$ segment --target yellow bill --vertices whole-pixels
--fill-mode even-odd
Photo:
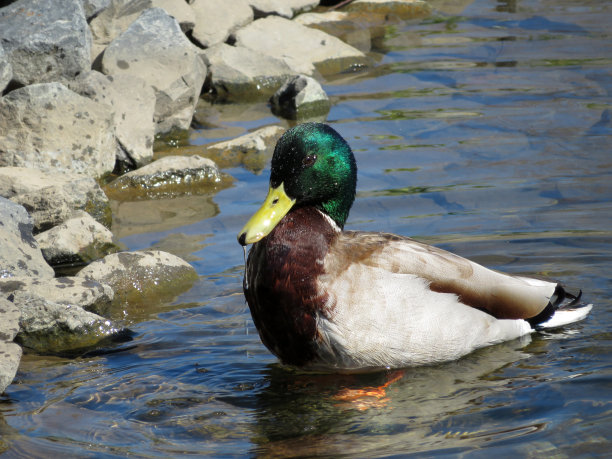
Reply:
[[[240,232],[237,239],[242,246],[257,242],[269,234],[272,230],[289,211],[295,203],[294,199],[289,198],[285,192],[283,182],[276,188],[270,187],[267,197],[259,209],[249,220]]]

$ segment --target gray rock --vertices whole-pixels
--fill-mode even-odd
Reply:
[[[268,158],[272,155],[276,142],[285,131],[285,128],[278,126],[267,126],[242,136],[226,141],[207,146],[203,154],[212,159],[221,167],[236,167],[243,166],[256,173],[260,173],[264,168]]]
[[[204,52],[209,64],[210,78],[210,85],[216,99],[238,101],[253,100],[267,98],[283,84],[293,73],[285,62],[268,55],[242,47],[234,47],[220,42]]]
[[[0,166],[18,166],[52,171],[57,174],[68,172],[78,173],[100,178],[114,169],[117,147],[113,126],[113,115],[111,107],[80,96],[59,83],[45,83],[27,86],[10,92],[0,99]]]
[[[11,295],[12,301],[21,310],[20,330],[15,340],[21,346],[42,354],[63,354],[79,352],[97,346],[120,334],[125,333],[125,330],[99,315],[86,311],[78,305],[57,303],[42,296],[27,292],[17,291]]]
[[[372,47],[372,38],[384,37],[385,29],[382,24],[381,18],[375,18],[371,15],[355,13],[351,14],[343,11],[327,11],[319,13],[307,13],[297,16],[294,21],[305,26],[321,30],[340,39],[344,42],[365,53],[369,52]]]
[[[129,200],[139,196],[148,196],[159,197],[190,193],[190,194],[215,189],[222,184],[222,176],[213,160],[194,155],[192,156],[166,156],[148,165],[125,174],[112,182],[105,188],[108,195],[112,198],[123,200]],[[124,199],[127,195],[131,199]]]
[[[73,78],[81,72],[89,70],[91,63],[91,33],[86,20],[82,4],[79,0],[66,0],[59,2],[52,0],[18,0],[0,10],[0,39],[12,65],[13,79],[17,84],[22,85],[55,81],[62,78]]]
[[[325,117],[331,108],[331,104],[327,95],[319,83],[313,78],[303,75],[298,75],[288,80],[270,99],[273,113],[286,118],[303,120],[318,117]]]
[[[236,46],[240,46],[273,56],[280,56],[292,70],[294,74],[303,74],[311,76],[315,73],[315,68],[324,75],[337,73],[369,65],[369,60],[362,52],[346,44],[337,38],[318,30],[307,27],[290,20],[274,16],[271,16],[257,20],[236,32]]]
[[[76,276],[110,285],[115,293],[115,301],[130,304],[145,304],[149,301],[159,302],[164,299],[170,299],[190,288],[198,277],[193,267],[183,260],[166,252],[156,251],[144,251],[140,252],[125,252],[108,255],[104,259],[96,261],[82,269]]]
[[[65,305],[75,305],[87,311],[104,316],[110,314],[110,307],[114,297],[114,293],[110,286],[86,279],[75,277],[65,277],[44,279],[27,277],[13,277],[0,280],[0,298],[9,298],[18,293],[31,295],[44,298],[54,303]]]
[[[111,0],[81,0],[87,21],[91,21],[95,17],[102,11],[108,8],[111,4]]]
[[[92,60],[97,61],[101,52],[116,38],[120,35],[147,9],[152,7],[152,0],[109,0],[108,5],[104,8],[91,20],[90,25],[93,40],[92,53]]]
[[[296,14],[310,10],[319,5],[319,0],[248,0],[251,7],[252,7],[257,18],[273,15],[281,16],[289,19],[296,15]]]
[[[223,42],[236,30],[253,21],[253,11],[246,0],[233,0],[229,2],[225,0],[195,0],[190,4],[195,14],[196,23],[192,33],[193,38],[203,47],[209,47],[215,44]]]
[[[32,234],[32,221],[25,208],[6,199],[0,197],[0,279],[16,276],[26,276],[51,278],[55,275],[53,270],[45,261],[35,239]]]
[[[10,199],[14,202],[25,206],[33,220],[34,226],[34,232],[41,232],[59,224],[72,217],[82,210],[86,211],[100,223],[108,227],[111,225],[111,211],[108,199],[98,184],[93,178],[69,173],[57,174],[38,170],[15,167],[2,167],[0,171],[0,195]]]
[[[184,33],[190,32],[195,26],[196,19],[195,18],[195,14],[191,6],[186,1],[166,0],[152,0],[152,7],[165,9],[168,14],[176,19]]]
[[[0,395],[13,380],[17,371],[22,353],[21,347],[14,343],[13,341],[19,330],[19,323],[21,316],[21,311],[11,302],[0,296],[0,391]]]
[[[100,258],[119,249],[114,243],[111,231],[99,223],[84,211],[81,214],[67,220],[61,224],[35,236],[44,257],[51,266],[73,265],[83,265]]]
[[[77,79],[67,83],[70,89],[83,96],[88,97],[97,102],[109,104],[113,107],[115,131],[116,138],[127,157],[125,168],[132,169],[149,163],[153,158],[153,147],[155,128],[155,124],[153,120],[155,108],[155,91],[142,79],[134,75],[118,74],[111,77],[96,71],[91,71],[80,75]]]
[[[0,94],[2,93],[12,79],[12,67],[8,59],[8,57],[3,47],[0,42]]]
[[[109,75],[129,74],[143,78],[154,90],[156,95],[155,116],[157,134],[175,129],[189,129],[194,109],[206,76],[206,66],[198,50],[184,35],[175,19],[169,16],[162,8],[152,8],[147,10],[130,25],[127,30],[112,42],[105,51],[102,60],[102,72]]]

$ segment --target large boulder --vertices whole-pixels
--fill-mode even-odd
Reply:
[[[24,276],[50,278],[54,277],[54,271],[45,261],[35,239],[32,234],[32,221],[25,208],[4,198],[0,197],[0,278],[7,278],[17,276]]]
[[[75,174],[64,173],[60,174],[18,167],[1,167],[0,172],[0,195],[5,197],[16,203],[24,206],[29,213],[33,220],[35,234],[44,231],[65,221],[82,211],[86,211],[96,220],[107,227],[111,225],[111,211],[108,199],[98,184],[93,178]]]
[[[236,32],[236,46],[240,46],[272,56],[280,56],[292,70],[293,74],[303,74],[311,76],[318,70],[322,75],[338,73],[366,66],[370,63],[367,57],[360,51],[348,45],[337,38],[319,30],[313,29],[284,18],[272,16],[255,21]]]
[[[209,64],[210,78],[209,90],[215,99],[221,100],[240,101],[262,99],[267,98],[287,80],[294,73],[283,60],[245,48],[230,46],[224,43],[220,43],[204,51]]]
[[[21,317],[21,311],[12,303],[0,296],[0,395],[4,392],[6,388],[13,380],[17,371],[22,353],[21,347],[15,343],[13,341],[19,330],[19,321]]]
[[[253,21],[253,11],[250,7],[247,0],[233,0],[229,2],[225,0],[193,0],[191,6],[195,14],[196,23],[192,33],[193,39],[203,47],[209,47],[218,43],[225,42],[232,33],[238,29]]]
[[[17,85],[30,85],[36,83],[49,82],[64,78],[70,79],[91,67],[91,48],[92,40],[82,4],[79,0],[64,0],[60,2],[53,0],[18,0],[0,10],[0,40],[12,66],[13,80]]]
[[[88,97],[97,102],[110,104],[113,108],[116,140],[127,157],[118,156],[117,160],[126,163],[123,169],[133,169],[149,163],[153,158],[153,147],[155,128],[154,118],[155,106],[155,93],[152,87],[139,77],[126,74],[119,74],[111,77],[96,71],[91,71],[80,75],[77,79],[67,83],[68,87],[82,96]]]
[[[191,265],[180,258],[165,252],[151,250],[139,252],[123,252],[109,255],[102,259],[94,262],[82,269],[76,276],[94,280],[111,286],[115,294],[115,302],[145,304],[150,301],[157,302],[170,299],[190,288],[198,277],[194,269]]]
[[[165,197],[183,194],[196,194],[200,192],[212,191],[222,186],[223,178],[216,165],[212,160],[194,155],[192,156],[166,156],[146,166],[123,175],[106,186],[106,193],[112,198],[120,200],[131,200],[138,197]]]
[[[192,7],[187,1],[167,0],[152,0],[152,6],[166,10],[168,14],[176,19],[184,33],[191,32],[195,26],[196,18]]]
[[[54,227],[35,236],[44,257],[49,264],[56,267],[71,265],[83,265],[100,258],[119,249],[114,243],[112,234],[110,230],[96,221],[86,211],[79,214]]]
[[[93,177],[100,177],[112,171],[115,165],[117,146],[114,134],[113,112],[109,105],[99,103],[79,95],[58,82],[30,85],[10,92],[0,99],[0,166],[15,166],[42,169],[59,174],[67,172],[83,174]]]
[[[248,0],[248,2],[253,9],[256,17],[258,18],[273,15],[281,16],[289,19],[301,12],[307,11],[315,7],[319,4],[319,0]]]
[[[1,43],[0,44],[0,94],[2,93],[9,83],[11,81],[13,73],[11,64],[5,51]]]
[[[102,72],[113,76],[123,74],[136,76],[144,79],[155,90],[156,100],[154,119],[157,133],[168,132],[174,129],[188,129],[206,76],[206,66],[198,48],[187,39],[176,20],[167,14],[165,10],[158,8],[150,8],[143,13],[120,36],[113,40],[104,53],[102,60]]]
[[[85,310],[96,314],[105,316],[110,313],[110,307],[114,297],[114,293],[110,286],[86,279],[75,277],[63,277],[47,279],[24,277],[12,277],[10,278],[0,279],[0,298],[10,298],[18,292],[46,298],[48,300],[58,304],[67,305],[77,305]]]

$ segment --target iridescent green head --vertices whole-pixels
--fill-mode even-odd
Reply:
[[[357,174],[357,170],[354,156],[347,142],[331,127],[320,123],[305,123],[297,126],[285,132],[276,145],[271,165],[270,188],[269,194],[259,211],[252,217],[239,234],[238,239],[242,245],[256,242],[266,236],[290,209],[295,206],[314,206],[327,214],[342,228],[345,223],[355,197]]]

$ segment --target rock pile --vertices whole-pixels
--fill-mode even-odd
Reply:
[[[272,147],[285,128],[270,125],[235,139],[190,150],[191,157],[167,157],[154,161],[153,147],[155,136],[176,135],[189,129],[201,95],[213,101],[237,102],[270,100],[275,114],[288,119],[325,118],[331,104],[319,82],[329,75],[355,71],[374,64],[368,55],[372,27],[399,18],[423,16],[429,9],[424,0],[354,0],[340,12],[312,12],[319,0],[91,0],[15,0],[0,9],[0,394],[13,380],[23,350],[73,356],[117,339],[128,339],[131,333],[113,317],[113,305],[140,301],[149,297],[170,298],[191,286],[198,276],[187,262],[161,251],[122,253],[110,229],[112,220],[120,221],[123,234],[159,225],[154,212],[163,212],[164,200],[178,195],[197,200],[203,216],[217,212],[208,195],[233,181],[218,168],[242,166],[259,173],[263,169]],[[145,209],[149,201],[156,200],[146,223],[134,219],[133,205]],[[55,277],[60,267],[88,265],[73,277]],[[112,175],[120,175],[107,185]]]

